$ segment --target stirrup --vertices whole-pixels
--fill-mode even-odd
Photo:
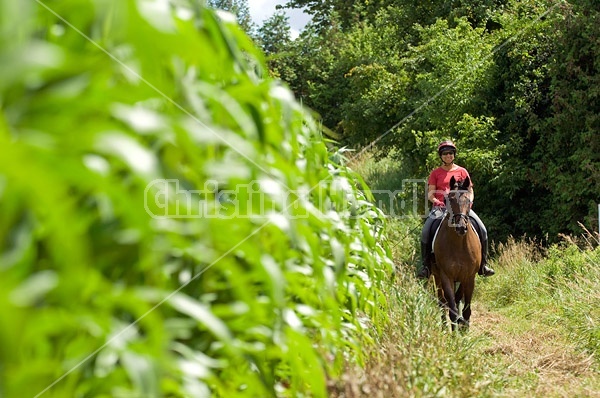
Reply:
[[[422,266],[422,267],[418,273],[417,276],[418,279],[427,279],[430,277],[431,273],[430,269],[426,266]]]
[[[478,273],[480,275],[486,277],[493,276],[495,273],[495,271],[487,266],[488,265],[483,265],[480,269]]]

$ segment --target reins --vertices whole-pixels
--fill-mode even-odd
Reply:
[[[457,212],[456,215],[452,209],[452,205],[447,211],[447,216],[452,225],[455,227],[458,225],[461,219],[464,219],[465,224],[467,227],[470,223],[469,215],[467,214],[470,212],[464,213]],[[450,193],[454,193],[454,199],[458,205],[459,198],[465,193],[460,194],[461,190],[453,190],[448,193],[448,197],[449,199]],[[459,208],[460,210],[460,205]]]
[[[464,219],[466,224],[468,225],[470,222],[470,220],[468,214],[464,214],[460,213],[459,214],[455,214],[451,215],[453,224],[457,224],[456,219],[457,218],[462,219],[460,218]],[[450,212],[448,212],[448,216],[450,217]]]

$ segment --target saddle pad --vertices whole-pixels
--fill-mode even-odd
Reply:
[[[438,225],[436,229],[432,240],[431,249],[431,253],[434,253],[434,248],[436,239],[441,226],[444,220],[443,218],[442,220]]]

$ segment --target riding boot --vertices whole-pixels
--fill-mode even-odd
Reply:
[[[429,244],[421,242],[421,269],[417,274],[417,278],[422,279],[428,279],[431,273],[431,254],[428,248]]]
[[[487,239],[482,239],[481,245],[482,251],[482,259],[480,267],[478,274],[485,277],[491,276],[495,274],[494,270],[487,266],[487,253],[488,255]]]

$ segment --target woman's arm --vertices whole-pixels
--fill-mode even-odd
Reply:
[[[433,203],[435,198],[436,185],[428,185],[428,192],[427,197],[429,201]]]
[[[436,191],[437,193],[437,189],[436,185],[428,185],[428,193],[427,197],[430,202],[435,206],[445,206],[445,204],[435,197]]]

